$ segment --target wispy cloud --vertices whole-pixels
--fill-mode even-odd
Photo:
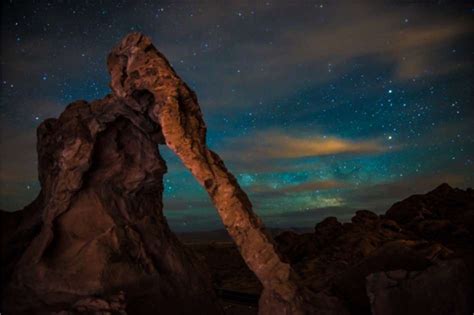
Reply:
[[[327,3],[321,8],[308,2],[295,4],[291,2],[265,6],[265,10],[259,13],[258,21],[248,12],[255,8],[232,4],[235,12],[242,12],[243,17],[215,14],[202,19],[193,19],[193,29],[213,30],[218,23],[222,41],[213,44],[209,52],[213,58],[205,59],[198,57],[193,60],[197,68],[211,68],[205,79],[223,87],[217,91],[204,91],[201,96],[203,106],[211,108],[234,107],[240,108],[254,105],[263,98],[267,101],[277,100],[309,84],[315,85],[337,80],[340,76],[351,72],[352,61],[364,59],[378,66],[384,65],[391,69],[389,75],[393,80],[404,81],[429,75],[442,75],[461,70],[473,62],[468,59],[461,60],[455,55],[446,53],[454,42],[473,33],[468,21],[448,15],[438,15],[439,6],[434,5],[421,8],[392,3],[369,1],[346,1],[344,5]],[[235,38],[236,34],[223,31],[238,28],[244,33],[253,34],[243,40]],[[189,61],[185,54],[191,55],[191,51],[184,52],[184,48],[177,45],[169,50]],[[225,58],[219,58],[218,53],[224,46],[233,52]],[[185,74],[194,81],[199,82],[200,71]],[[264,93],[270,82],[273,87],[271,93]],[[271,30],[261,25],[272,24]],[[240,56],[246,56],[245,61],[239,60]],[[199,47],[200,42],[189,45]],[[311,78],[309,82],[302,78]]]
[[[276,195],[297,193],[301,193],[314,191],[321,190],[328,190],[332,189],[343,188],[347,186],[346,183],[334,180],[316,180],[312,181],[308,181],[300,184],[275,187],[276,186],[262,185],[263,184],[252,185],[248,188],[252,193],[260,195]]]
[[[383,152],[387,150],[388,146],[384,145],[379,139],[359,140],[351,140],[333,136],[314,135],[309,137],[305,137],[286,134],[279,130],[259,132],[243,138],[236,138],[229,141],[229,149],[224,151],[224,156],[230,159],[256,160],[269,159],[282,159],[312,157],[345,154],[374,154]]]
[[[326,66],[330,61],[334,72],[343,72],[347,70],[344,65],[352,59],[362,57],[370,57],[375,61],[391,63],[395,65],[394,78],[403,80],[425,75],[428,69],[430,74],[437,73],[441,66],[451,66],[460,62],[446,57],[446,53],[441,48],[460,36],[467,34],[471,31],[464,21],[454,21],[439,20],[440,25],[431,24],[427,25],[410,23],[403,27],[403,7],[397,7],[392,10],[387,10],[372,4],[357,3],[339,10],[332,21],[318,28],[314,27],[301,32],[289,31],[283,35],[284,47],[289,47],[290,53],[293,58],[286,58],[287,62],[297,62],[307,64],[322,64]],[[330,78],[337,74],[327,72],[321,78]],[[280,65],[285,60],[275,60]]]

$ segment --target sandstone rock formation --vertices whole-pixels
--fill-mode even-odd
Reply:
[[[322,295],[314,296],[306,290],[289,264],[282,261],[273,241],[252,209],[250,201],[218,156],[206,147],[206,129],[196,96],[177,75],[163,55],[157,51],[148,37],[135,33],[124,38],[107,58],[113,95],[91,103],[81,101],[71,104],[58,119],[47,120],[38,129],[39,176],[42,188],[40,195],[34,203],[7,220],[15,227],[3,250],[8,270],[3,274],[9,283],[5,296],[5,308],[19,312],[39,309],[50,312],[74,305],[70,312],[77,311],[77,304],[83,309],[94,309],[117,304],[117,294],[124,297],[125,308],[137,314],[142,306],[152,313],[154,308],[169,314],[190,312],[194,309],[207,314],[219,312],[205,267],[184,248],[170,231],[162,212],[162,179],[166,166],[157,149],[157,144],[166,144],[181,160],[208,192],[224,223],[246,263],[265,287],[260,302],[260,314],[312,314],[316,312],[315,305],[326,313],[341,313],[341,308],[336,299]],[[169,305],[180,306],[179,310],[166,311]]]
[[[89,103],[80,100],[68,106],[58,119],[48,119],[38,127],[38,153],[39,175],[42,191],[34,203],[18,213],[10,214],[9,227],[17,227],[8,235],[3,235],[7,243],[2,245],[2,258],[9,264],[2,280],[10,280],[4,296],[3,310],[6,314],[98,312],[145,314],[157,312],[192,314],[198,309],[211,314],[221,313],[207,269],[197,257],[179,242],[169,229],[162,212],[162,181],[166,166],[155,144],[160,136],[159,128],[145,116],[138,114],[117,97],[109,96],[102,100]]]
[[[252,210],[252,205],[247,196],[217,154],[208,149],[206,143],[206,129],[196,96],[177,75],[162,54],[157,51],[148,37],[136,33],[128,36],[113,50],[108,59],[108,66],[112,77],[111,86],[116,96],[123,98],[130,108],[149,116],[162,133],[164,143],[177,155],[202,186],[204,186],[217,209],[228,232],[235,242],[246,263],[262,283],[264,289],[260,302],[260,314],[308,314],[316,312],[309,300],[315,298],[300,285],[298,277],[289,264],[282,261],[272,239],[265,230],[262,223]]]
[[[162,54],[158,52],[148,37],[136,33],[126,36],[108,57],[108,64],[113,94],[94,102],[79,101],[69,105],[59,118],[46,120],[38,129],[38,164],[41,192],[34,202],[16,213],[0,212],[2,312],[18,314],[62,314],[93,313],[116,314],[221,314],[222,310],[213,291],[210,274],[202,261],[178,241],[169,228],[162,212],[162,180],[167,167],[159,152],[157,144],[167,145],[206,189],[245,263],[262,283],[259,314],[378,314],[388,306],[408,312],[400,303],[407,294],[419,301],[429,302],[430,291],[449,308],[439,306],[436,310],[462,314],[466,310],[472,311],[472,302],[467,297],[473,286],[471,282],[456,279],[471,279],[474,259],[472,248],[474,195],[472,190],[463,191],[444,185],[425,195],[414,196],[394,205],[383,217],[365,210],[357,212],[350,223],[341,223],[335,218],[328,218],[316,226],[313,234],[284,233],[274,242],[253,210],[249,199],[217,154],[207,149],[205,124],[195,95],[177,75]],[[439,293],[442,283],[448,283],[452,287],[462,282],[462,289]]]

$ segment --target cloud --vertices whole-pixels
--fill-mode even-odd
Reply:
[[[312,157],[345,154],[374,154],[386,151],[388,147],[382,144],[379,139],[363,140],[351,140],[345,139],[335,136],[328,136],[314,135],[310,137],[302,137],[286,134],[279,130],[273,130],[260,132],[243,138],[236,138],[228,142],[228,146],[234,149],[224,150],[224,156],[230,160],[235,159],[252,160],[287,159]]]
[[[331,197],[327,196],[317,202],[318,206],[307,208],[295,209],[282,211],[268,212],[261,215],[268,226],[289,227],[293,226],[304,227],[313,226],[318,222],[329,216],[334,216],[343,221],[349,221],[358,209],[368,209],[377,213],[382,214],[394,203],[402,200],[414,194],[424,194],[434,189],[443,182],[447,182],[454,187],[466,188],[466,180],[465,176],[453,174],[440,174],[436,175],[413,176],[375,184],[368,184],[357,186],[343,184],[341,192],[334,195],[334,200],[339,202],[330,203]],[[318,186],[317,182],[307,184],[291,186],[287,189],[283,187],[282,191],[289,190],[305,190],[305,186],[309,188],[312,186],[319,187],[338,187],[340,183],[327,181],[322,181]],[[282,194],[280,193],[274,195],[277,196]]]
[[[219,41],[210,52],[211,58],[204,59],[200,56],[193,60],[197,69],[208,68],[206,80],[214,83],[210,86],[223,86],[216,91],[208,91],[204,88],[200,95],[203,106],[217,110],[223,107],[249,107],[258,103],[262,98],[269,102],[280,99],[305,86],[326,83],[352,71],[353,60],[366,60],[368,65],[386,66],[393,80],[403,81],[427,75],[442,75],[461,70],[472,63],[469,59],[461,60],[458,56],[448,53],[452,44],[472,34],[472,28],[466,20],[449,14],[439,15],[439,6],[424,6],[416,11],[417,5],[409,6],[387,2],[359,1],[333,4],[328,2],[321,8],[310,3],[289,3],[279,3],[265,7],[264,11],[259,12],[258,23],[246,14],[244,18],[216,13],[192,22],[193,26],[207,31],[219,23]],[[194,81],[199,82],[202,75],[199,71],[185,73]],[[218,55],[224,46],[233,54]],[[273,85],[272,93],[266,93],[265,87]],[[228,30],[237,28],[242,31],[240,35]],[[234,3],[234,11],[238,13],[240,6]],[[242,8],[242,12],[248,12],[253,8]],[[198,46],[193,42],[189,46]],[[262,25],[272,25],[266,28]]]
[[[401,177],[395,180],[372,184],[361,185],[354,189],[349,190],[341,194],[349,206],[364,208],[377,211],[385,211],[395,202],[402,200],[414,194],[423,194],[432,190],[442,183],[445,182],[454,187],[461,187],[466,185],[467,180],[466,175],[450,173],[443,174],[426,174],[417,176]]]
[[[300,184],[294,185],[289,185],[277,187],[273,187],[269,185],[261,184],[252,185],[247,188],[251,194],[257,198],[267,198],[298,193],[302,193],[311,192],[322,190],[328,190],[347,187],[346,183],[333,180],[316,180],[314,181],[308,181]]]
[[[341,188],[345,186],[345,184],[344,183],[333,180],[325,180],[321,181],[312,181],[306,182],[301,184],[288,186],[282,189],[281,188],[281,192],[286,193],[294,193],[318,190],[324,190],[328,189]]]
[[[441,28],[437,26],[421,27],[401,32],[393,37],[397,40],[392,47],[386,52],[392,55],[396,62],[395,78],[403,80],[411,79],[416,77],[435,73],[439,75],[449,73],[449,72],[459,70],[459,60],[454,62],[445,57],[447,55],[439,51],[441,47],[451,42],[458,37],[469,32],[466,26],[458,22],[450,25],[445,25]]]
[[[382,6],[372,2],[359,1],[342,6],[333,6],[329,5],[326,9],[325,14],[330,17],[316,26],[311,20],[302,17],[295,27],[285,30],[277,41],[276,48],[280,53],[274,53],[275,47],[262,44],[251,43],[243,47],[253,55],[274,56],[266,60],[267,64],[275,69],[283,69],[300,64],[307,65],[322,65],[326,69],[329,62],[334,70],[321,72],[317,77],[323,80],[330,79],[337,76],[337,72],[345,72],[347,62],[360,57],[370,57],[380,61],[387,61],[396,65],[395,78],[406,79],[423,74],[428,67],[436,72],[440,65],[450,64],[459,62],[448,57],[444,50],[439,49],[464,35],[473,33],[466,21],[452,19],[448,17],[441,17],[426,12],[420,15],[427,17],[423,22],[404,22],[406,16],[413,15],[403,6],[392,6],[388,11],[386,5]]]

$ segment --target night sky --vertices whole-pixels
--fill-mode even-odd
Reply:
[[[38,192],[35,129],[44,119],[57,116],[71,102],[78,99],[93,100],[109,94],[106,55],[127,32],[140,31],[152,37],[156,47],[168,58],[177,72],[197,94],[208,128],[208,145],[219,153],[253,202],[255,210],[269,227],[310,227],[326,216],[334,215],[346,221],[355,210],[363,208],[383,213],[393,202],[415,193],[423,193],[444,182],[463,189],[474,184],[474,116],[473,73],[474,11],[469,2],[429,1],[416,2],[406,1],[265,1],[254,4],[249,1],[130,2],[126,1],[45,1],[2,1],[1,58],[0,209],[18,210],[34,199]],[[165,179],[165,213],[173,229],[180,231],[221,229],[222,225],[207,195],[190,174],[166,148],[161,148],[169,169]]]

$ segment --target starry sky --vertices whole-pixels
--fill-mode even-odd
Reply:
[[[415,193],[425,193],[444,181],[462,189],[474,185],[474,114],[473,75],[474,9],[468,1],[257,1],[69,1],[58,1],[3,1],[1,17],[0,186],[0,208],[11,211],[21,208],[33,200],[38,192],[35,129],[44,119],[57,116],[71,101],[99,99],[109,93],[106,57],[111,48],[128,32],[140,31],[152,37],[156,47],[165,54],[177,72],[197,94],[208,128],[208,145],[219,153],[253,202],[255,210],[269,227],[310,227],[330,214],[346,221],[357,208],[383,212],[394,202]],[[165,214],[172,228],[177,231],[221,229],[222,225],[206,193],[173,155],[163,146],[162,153],[170,169],[165,178]]]

